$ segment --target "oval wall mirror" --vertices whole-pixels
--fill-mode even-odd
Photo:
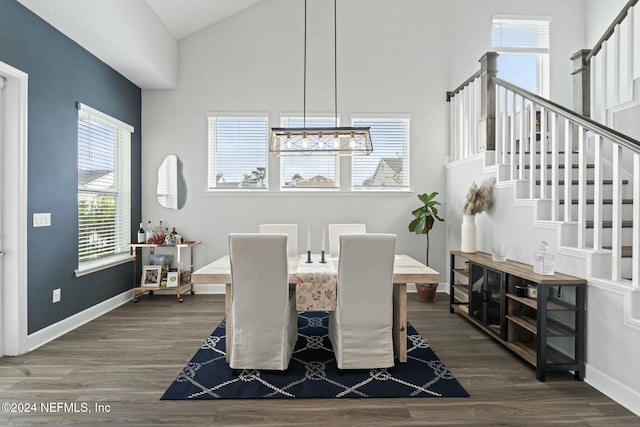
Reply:
[[[157,199],[160,205],[166,208],[173,209],[179,209],[183,207],[186,199],[186,186],[182,177],[181,163],[178,159],[176,155],[168,155],[164,160],[158,170]]]

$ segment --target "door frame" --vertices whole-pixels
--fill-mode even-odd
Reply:
[[[27,137],[28,99],[28,74],[20,70],[0,61],[0,73],[7,81],[7,85],[4,89],[6,104],[4,108],[5,123],[3,147],[4,151],[3,162],[1,166],[3,187],[4,209],[2,216],[3,224],[3,234],[2,281],[0,289],[0,302],[2,306],[0,326],[2,330],[0,346],[0,355],[14,356],[27,352],[28,321],[27,312],[27,170],[28,141]]]

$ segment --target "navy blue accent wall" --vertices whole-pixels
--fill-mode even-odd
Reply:
[[[125,291],[131,288],[131,263],[124,264],[78,278],[74,274],[77,264],[77,101],[86,104],[133,126],[135,130],[132,141],[132,238],[141,219],[141,177],[140,170],[141,148],[141,89],[14,0],[0,0],[0,60],[28,74],[28,284],[28,333],[33,333]],[[39,212],[51,212],[52,227],[32,228],[32,215]],[[52,290],[61,287],[62,300],[58,303],[52,304]]]

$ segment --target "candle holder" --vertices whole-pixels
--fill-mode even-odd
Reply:
[[[312,263],[313,261],[311,259],[311,252],[309,249],[307,252],[307,259],[306,263]]]
[[[325,252],[323,249],[321,252],[321,256],[320,263],[326,263],[325,256]]]

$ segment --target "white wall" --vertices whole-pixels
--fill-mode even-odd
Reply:
[[[586,42],[585,49],[590,49],[594,47],[596,43],[605,31],[625,5],[628,0],[586,0]]]
[[[447,43],[451,53],[451,74],[450,89],[455,88],[479,68],[478,60],[484,52],[491,50],[491,24],[493,15],[502,15],[551,17],[550,30],[551,41],[550,46],[550,98],[556,102],[569,107],[572,105],[571,81],[570,79],[572,68],[570,57],[579,50],[585,48],[584,32],[585,10],[584,0],[539,0],[535,1],[493,0],[484,1],[470,0],[458,0],[451,2],[454,12],[445,18],[448,28]]]
[[[211,111],[265,111],[271,113],[271,126],[277,126],[280,112],[300,111],[302,107],[302,3],[291,0],[266,0],[179,42],[179,74],[177,90],[147,90],[143,92],[143,222],[151,219],[154,224],[160,219],[187,237],[204,241],[194,255],[196,269],[227,252],[226,237],[230,231],[256,231],[258,224],[270,222],[294,222],[303,227],[311,223],[314,241],[319,242],[322,224],[333,222],[365,221],[370,231],[397,233],[398,250],[424,260],[425,237],[410,234],[407,229],[411,210],[418,206],[417,193],[437,191],[444,203],[445,179],[443,167],[448,150],[448,107],[444,95],[479,67],[477,60],[488,48],[492,13],[552,15],[555,22],[568,28],[557,42],[559,55],[566,59],[582,45],[583,27],[574,25],[584,16],[582,0],[563,1],[561,6],[553,0],[538,1],[534,8],[530,2],[461,0],[436,2],[413,0],[354,0],[338,3],[338,109],[344,123],[349,123],[350,113],[409,113],[411,117],[411,180],[413,193],[400,195],[304,194],[210,194],[206,192],[207,164],[206,112]],[[331,7],[319,0],[309,2],[307,96],[307,112],[333,113],[333,88]],[[183,163],[188,190],[186,206],[180,212],[160,208],[154,195],[157,168],[167,154],[177,154]],[[431,233],[430,265],[445,273],[445,224],[436,224]],[[565,87],[570,82],[568,73],[552,87]],[[278,160],[271,158],[269,164],[272,171],[278,169]],[[299,247],[305,247],[304,233],[300,233]]]
[[[447,47],[429,41],[440,39],[446,25],[430,17],[431,10],[420,1],[377,1],[373,8],[370,1],[339,2],[338,69],[339,91],[338,108],[344,123],[349,123],[350,113],[408,113],[412,115],[411,132],[412,151],[411,178],[414,193],[395,195],[384,194],[368,195],[303,193],[299,194],[207,194],[207,138],[206,111],[265,111],[271,113],[271,126],[278,126],[280,112],[302,111],[302,20],[303,16],[302,1],[271,0],[260,3],[210,28],[182,40],[179,45],[179,81],[177,90],[143,92],[143,190],[143,220],[164,221],[187,237],[204,241],[194,254],[197,268],[228,252],[226,237],[230,231],[255,231],[260,223],[293,222],[304,228],[311,223],[314,242],[319,242],[322,224],[334,222],[366,222],[369,231],[398,233],[398,250],[423,260],[426,238],[409,234],[410,212],[420,204],[416,195],[423,192],[444,191],[443,159],[446,155],[448,124],[445,94],[449,77]],[[309,6],[307,112],[333,113],[333,51],[330,3],[314,1]],[[154,192],[157,168],[166,154],[175,153],[183,162],[188,191],[186,206],[180,211],[163,210],[155,199]],[[441,271],[444,267],[444,224],[437,224],[432,231],[431,264]],[[297,247],[306,248],[305,233],[301,232]],[[271,171],[278,169],[278,159],[270,158]],[[441,13],[448,15],[452,10],[447,6]],[[438,25],[424,25],[425,18]]]

